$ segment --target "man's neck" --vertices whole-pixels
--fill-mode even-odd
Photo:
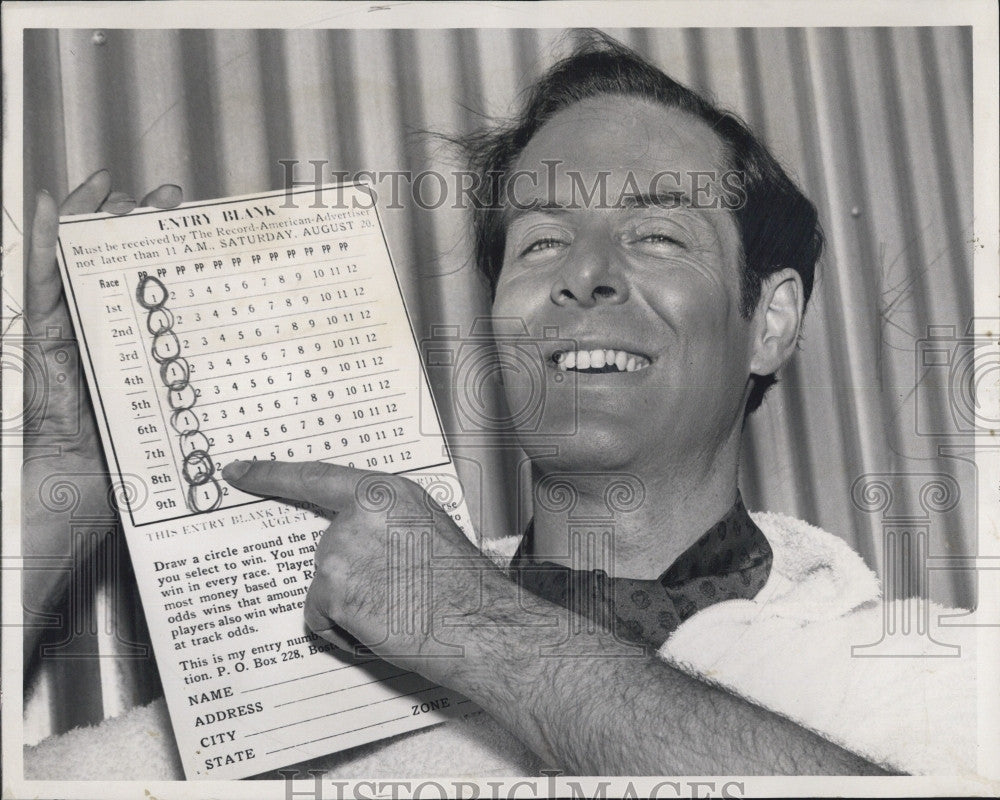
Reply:
[[[641,471],[645,474],[619,473],[559,473],[557,477],[536,473],[535,484],[533,557],[549,561],[580,570],[604,570],[610,577],[657,579],[691,545],[730,511],[737,498],[738,452],[720,464],[717,458],[711,467]]]

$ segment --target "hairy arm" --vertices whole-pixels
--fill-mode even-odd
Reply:
[[[501,588],[482,607],[490,609],[488,616],[468,630],[466,654],[451,683],[490,713],[549,763],[574,774],[595,775],[648,774],[763,774],[884,775],[889,773],[790,721],[714,686],[691,677],[658,658],[636,655],[636,649],[617,641],[606,631],[569,635],[567,622],[586,632],[588,624],[567,610],[529,594],[519,599]],[[540,616],[561,619],[558,629],[537,626]]]

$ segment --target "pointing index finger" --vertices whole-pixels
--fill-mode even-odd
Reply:
[[[248,493],[309,503],[334,511],[344,511],[354,506],[356,486],[365,473],[359,470],[320,462],[288,462],[263,460],[259,461],[237,461],[223,467],[223,477],[233,486]]]

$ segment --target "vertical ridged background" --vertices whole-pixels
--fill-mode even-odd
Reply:
[[[952,326],[960,337],[972,318],[972,78],[970,30],[961,28],[858,29],[646,29],[608,30],[672,74],[745,118],[818,205],[828,242],[799,355],[748,426],[742,483],[747,506],[800,516],[840,535],[883,573],[883,517],[852,502],[852,486],[862,475],[883,475],[897,516],[924,516],[919,475],[951,475],[962,493],[953,510],[930,514],[930,554],[975,553],[975,474],[966,437],[942,435],[956,426],[946,391],[917,391],[917,343],[932,326]],[[457,161],[440,143],[416,132],[461,133],[514,109],[517,94],[572,44],[562,30],[259,30],[107,31],[101,44],[91,30],[31,31],[25,37],[25,197],[42,187],[61,197],[100,166],[111,168],[116,188],[140,196],[163,181],[181,184],[188,201],[278,189],[284,185],[280,158],[303,162],[298,178],[311,179],[309,159],[322,159],[330,171],[453,169]],[[432,324],[468,326],[488,309],[486,294],[471,267],[464,212],[451,209],[422,210],[412,206],[381,209],[390,247],[418,336],[427,336]],[[29,740],[118,713],[157,694],[157,679],[150,659],[81,659],[50,662],[37,677],[27,715]],[[515,458],[483,452],[458,464],[486,534],[514,531]],[[98,590],[82,637],[97,637],[102,655],[120,654],[145,634],[129,580],[122,591]],[[929,590],[938,601],[967,606],[975,601],[970,573],[936,573]],[[456,419],[447,396],[436,384],[446,427]],[[129,629],[117,638],[107,632],[109,613]]]

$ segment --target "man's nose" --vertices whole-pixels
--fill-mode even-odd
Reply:
[[[574,243],[551,288],[551,299],[556,305],[590,307],[605,304],[621,304],[629,298],[628,284],[622,271],[615,261],[611,246],[607,243],[581,239]]]

